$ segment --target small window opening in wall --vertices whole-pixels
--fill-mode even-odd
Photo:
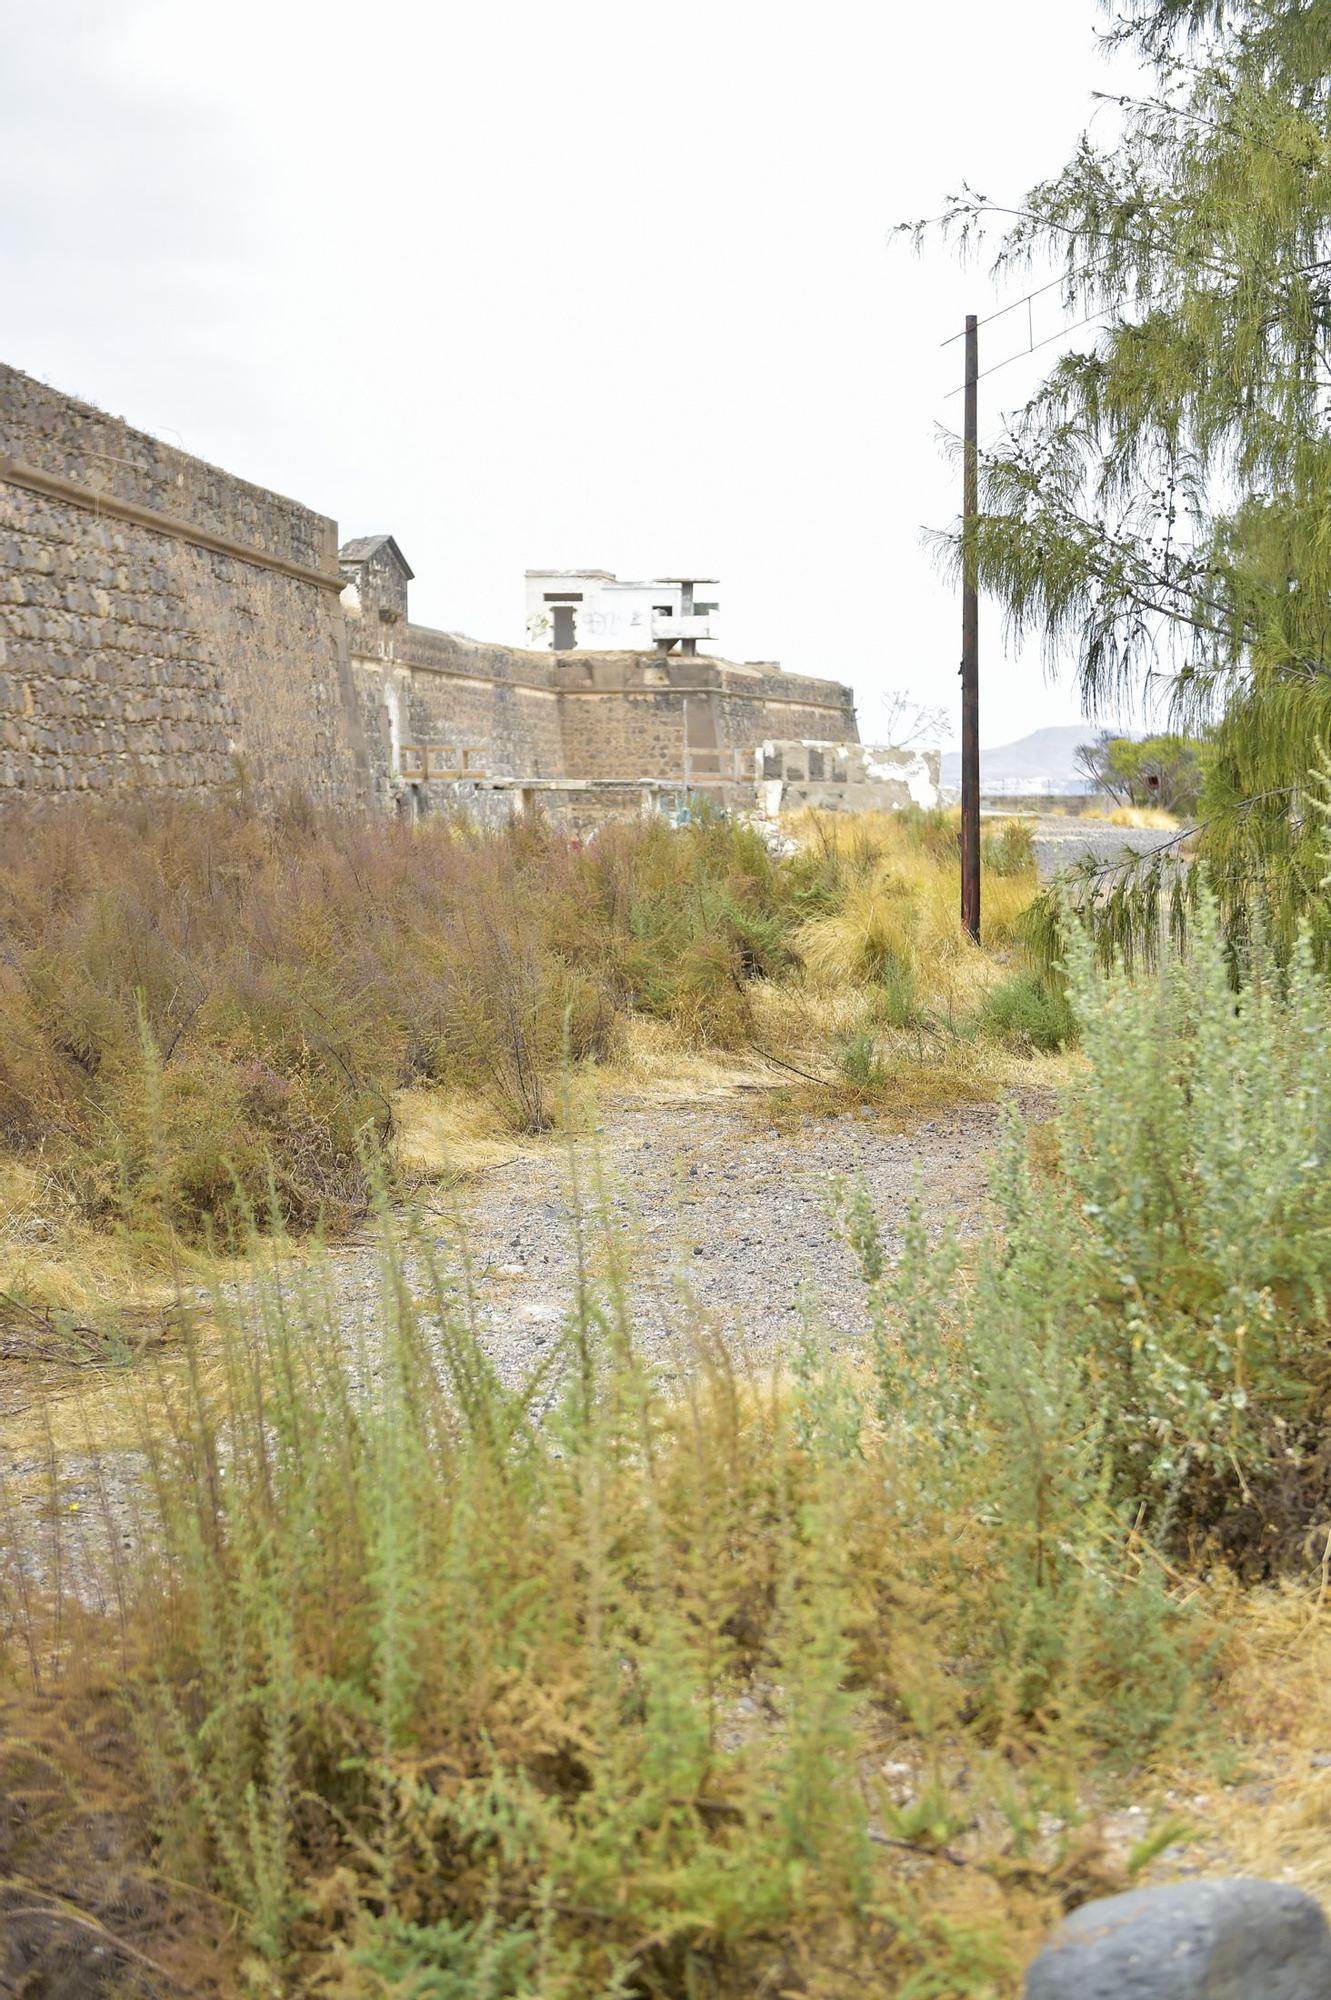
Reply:
[[[549,604],[574,603],[579,603],[583,601],[583,593],[579,592],[555,593],[546,592],[544,596],[544,601]]]
[[[555,650],[572,650],[575,646],[575,635],[574,612],[571,604],[556,603],[553,608],[553,646]]]

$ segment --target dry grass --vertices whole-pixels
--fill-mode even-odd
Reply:
[[[614,1089],[686,1089],[775,1056],[832,1076],[843,1066],[827,1035],[836,989],[852,986],[863,1002],[852,1036],[920,1025],[925,1014],[955,1030],[984,998],[1034,883],[1007,831],[986,879],[984,951],[974,951],[959,928],[955,822],[947,813],[802,817],[800,854],[774,861],[755,833],[735,825],[613,827],[579,850],[536,825],[489,837],[438,821],[419,828],[321,818],[298,806],[267,822],[234,805],[144,811],[132,805],[5,818],[0,853],[9,895],[0,920],[0,1156],[30,1176],[5,1248],[14,1279],[40,1303],[76,1308],[83,1228],[106,1231],[151,1258],[276,1215],[287,1229],[344,1228],[365,1210],[373,1173],[396,1163],[407,1177],[472,1170],[577,1111],[589,1065]],[[773,1044],[781,1013],[765,996],[788,985],[799,992],[797,1042]],[[904,1042],[890,1051],[894,1070],[909,1058]]]
[[[1159,807],[1118,806],[1108,814],[1108,823],[1117,827],[1141,830],[1178,831],[1181,823],[1175,815]]]
[[[1169,1788],[1183,1803],[1192,1828],[1186,1858],[1209,1872],[1229,1872],[1292,1880],[1331,1906],[1331,1727],[1326,1690],[1331,1681],[1331,1609],[1324,1577],[1315,1584],[1290,1583],[1279,1589],[1244,1591],[1222,1576],[1212,1587],[1211,1615],[1224,1637],[1217,1711],[1219,1766],[1172,1773]]]
[[[857,1018],[844,1022],[845,1033],[874,1036],[882,1030],[915,1031],[914,1044],[903,1033],[882,1048],[880,1068],[898,1077],[913,1061],[933,1071],[938,1080],[984,1069],[984,1058],[957,1045],[957,1030],[972,1023],[991,991],[1005,978],[1016,946],[1020,919],[1038,891],[1027,822],[1018,820],[987,842],[982,873],[982,931],[978,949],[960,926],[959,813],[942,811],[844,816],[804,813],[790,823],[808,853],[837,857],[846,875],[836,902],[806,919],[795,936],[808,1002],[844,1006],[847,995],[857,996]],[[921,1030],[945,1036],[947,1049],[924,1048]]]

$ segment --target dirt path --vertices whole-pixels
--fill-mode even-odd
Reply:
[[[1061,817],[1031,814],[1037,865],[1042,883],[1089,858],[1105,866],[1126,859],[1130,852],[1142,856],[1173,845],[1179,838],[1177,831],[1150,829],[1126,829],[1089,815]]]
[[[572,1155],[560,1148],[485,1174],[439,1222],[438,1245],[445,1263],[455,1258],[464,1235],[473,1268],[477,1315],[501,1372],[512,1380],[538,1360],[572,1308],[576,1283],[573,1178],[577,1176],[584,1210],[601,1204],[629,1249],[632,1321],[641,1349],[669,1382],[688,1362],[687,1320],[696,1308],[742,1342],[751,1358],[766,1363],[786,1348],[806,1299],[834,1348],[859,1340],[867,1326],[852,1255],[840,1239],[832,1216],[836,1182],[865,1181],[890,1246],[899,1241],[911,1198],[918,1192],[929,1228],[952,1222],[969,1234],[980,1220],[990,1156],[1001,1135],[1005,1112],[998,1103],[959,1104],[904,1132],[866,1112],[808,1122],[792,1135],[764,1129],[752,1106],[733,1094],[727,1099],[620,1110]],[[380,1284],[377,1251],[367,1246],[340,1252],[333,1262],[342,1317],[350,1329],[377,1311]],[[1049,1089],[1030,1088],[1016,1100],[1027,1115],[1048,1116],[1054,1101]],[[593,1243],[605,1234],[593,1217],[586,1230]]]
[[[627,1257],[631,1321],[638,1350],[668,1386],[691,1368],[699,1312],[730,1337],[733,1351],[764,1368],[788,1353],[803,1309],[832,1351],[852,1350],[868,1331],[862,1287],[835,1222],[835,1185],[862,1180],[870,1192],[889,1251],[899,1243],[912,1198],[919,1193],[926,1227],[974,1233],[981,1221],[990,1160],[1007,1115],[1001,1103],[961,1103],[905,1130],[863,1112],[804,1122],[793,1134],[764,1128],[762,1095],[734,1087],[666,1105],[623,1103],[574,1148],[546,1143],[480,1175],[426,1218],[441,1269],[451,1277],[469,1265],[476,1320],[503,1379],[520,1382],[556,1344],[574,1303],[577,1282],[575,1213],[580,1205],[590,1265],[604,1258],[607,1216]],[[139,1442],[142,1405],[140,1370],[17,1370],[17,1400],[0,1396],[0,1496],[34,1587],[59,1575],[84,1603],[99,1603],[109,1541],[129,1556],[141,1532],[137,1501],[147,1470]],[[370,1238],[331,1249],[318,1290],[353,1351],[380,1320],[383,1283],[381,1247]],[[1032,1083],[1011,1098],[1027,1117],[1048,1116],[1056,1101],[1048,1082]],[[156,1358],[166,1377],[185,1365],[181,1350],[166,1348]],[[405,1276],[414,1291],[423,1277],[408,1259]],[[553,1378],[544,1401],[559,1394]]]

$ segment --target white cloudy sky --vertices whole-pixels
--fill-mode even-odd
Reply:
[[[875,692],[904,685],[923,700],[955,703],[959,610],[919,538],[956,508],[937,428],[960,424],[959,347],[939,348],[966,312],[1001,303],[981,268],[964,273],[942,249],[918,259],[890,235],[895,221],[933,212],[963,177],[1006,200],[1063,161],[1108,76],[1094,45],[1095,0],[822,0],[815,6],[752,0],[354,0],[0,0],[3,358],[229,468],[335,515],[344,534],[392,530],[415,568],[414,617],[481,637],[520,640],[526,566],[602,566],[626,575],[699,572],[721,578],[723,651],[853,681],[871,734]],[[995,613],[984,623],[984,742],[1079,717],[1073,693],[1032,659],[1005,659]],[[1027,392],[1056,346],[984,383],[985,424]],[[988,363],[1023,344],[1024,312],[986,331]],[[1047,301],[1037,338],[1060,323]]]

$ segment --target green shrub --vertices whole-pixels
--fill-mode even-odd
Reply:
[[[955,810],[942,806],[926,808],[910,803],[901,809],[901,820],[907,844],[925,854],[933,861],[944,864],[955,863],[958,859],[960,843],[960,820]]]
[[[1012,1513],[1040,1504],[1047,1521],[1134,1523],[1185,1552],[1210,1536],[1236,1564],[1268,1569],[1299,1555],[1331,1498],[1331,1473],[1321,1441],[1331,1370],[1331,1181],[1323,1166],[1331,1143],[1330,1002],[1305,941],[1282,975],[1258,952],[1235,990],[1213,905],[1203,890],[1187,952],[1134,981],[1125,971],[1098,975],[1083,936],[1072,937],[1067,987],[1088,1062],[1057,1121],[1057,1171],[1051,1176],[1033,1166],[1017,1129],[994,1187],[999,1236],[981,1252],[975,1287],[965,1295],[950,1368],[929,1361],[913,1392],[926,1403],[951,1396],[957,1411],[988,1410],[996,1427],[1032,1441],[1032,1469]]]
[[[987,993],[981,1007],[978,1024],[986,1031],[1023,1048],[1054,1052],[1077,1041],[1077,1021],[1064,987],[1056,981],[1031,973],[1018,973]]]
[[[863,1027],[841,1041],[835,1052],[835,1059],[838,1070],[853,1088],[867,1094],[880,1090],[888,1080],[888,1073],[879,1055],[876,1040],[870,1028]]]
[[[1006,878],[1032,872],[1036,866],[1033,829],[1029,821],[1008,818],[997,833],[991,831],[984,834],[981,844],[982,866],[998,875]]]
[[[811,1314],[797,1343],[789,1389],[744,1379],[704,1326],[694,1327],[697,1378],[679,1403],[658,1393],[613,1278],[584,1288],[554,1359],[529,1383],[504,1387],[470,1321],[456,1269],[436,1262],[435,1227],[385,1231],[383,1305],[354,1342],[328,1318],[321,1278],[282,1270],[269,1291],[217,1303],[219,1341],[142,1402],[136,1555],[85,1533],[78,1564],[119,1615],[79,1625],[79,1659],[115,1691],[99,1755],[131,1719],[152,1809],[153,1864],[189,1921],[220,1897],[248,1956],[228,1991],[330,1990],[360,2000],[404,1992],[568,2000],[592,1993],[737,2000],[782,1980],[812,1994],[881,1990],[989,1995],[1007,1971],[1000,1906],[970,1907],[943,1845],[982,1818],[1000,1854],[1014,1855],[1071,1767],[1159,1737],[1204,1673],[1194,1616],[1171,1604],[1145,1550],[1117,1544],[1070,1389],[1032,1442],[996,1377],[992,1405],[976,1413],[940,1329],[947,1274],[920,1229],[897,1281],[864,1237],[876,1311],[903,1306],[905,1335],[880,1327],[878,1397],[841,1369]],[[906,1733],[932,1775],[910,1807],[896,1805],[872,1774]],[[1031,1512],[1036,1443],[1051,1454],[1048,1513]]]

